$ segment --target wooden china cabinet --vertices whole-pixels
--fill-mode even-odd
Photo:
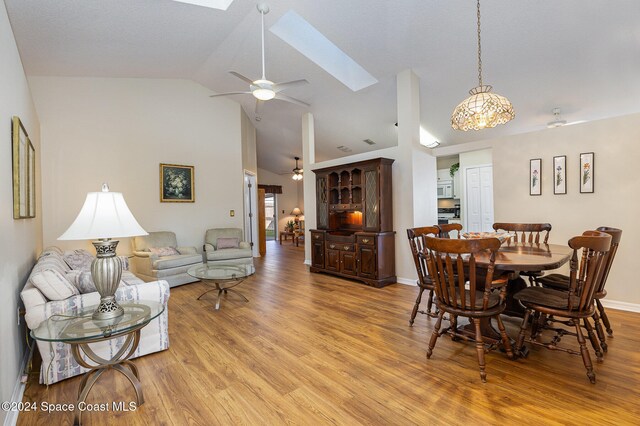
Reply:
[[[315,170],[316,185],[317,229],[311,230],[311,271],[328,273],[361,281],[372,286],[379,287],[396,282],[395,269],[395,254],[392,207],[392,159],[378,158],[370,160]]]

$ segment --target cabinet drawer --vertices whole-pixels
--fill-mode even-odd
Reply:
[[[324,239],[324,233],[311,232],[311,239],[314,241],[323,241]]]
[[[341,243],[343,244],[337,244],[338,248],[342,251],[346,251],[353,252],[355,251],[355,246],[352,244],[347,244]]]
[[[357,236],[357,244],[362,245],[368,245],[372,246],[375,245],[375,237],[371,236]]]

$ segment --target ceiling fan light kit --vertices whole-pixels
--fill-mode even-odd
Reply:
[[[506,123],[514,118],[515,114],[511,102],[505,97],[491,92],[493,86],[487,85],[483,85],[482,78],[481,43],[480,32],[480,1],[477,0],[477,23],[478,45],[478,75],[479,85],[468,92],[472,95],[460,103],[454,110],[451,119],[452,129],[465,131],[472,130],[480,130],[486,128],[491,128]]]
[[[296,181],[302,180],[303,178],[303,169],[299,168],[298,165],[299,157],[294,157],[295,159],[296,164],[294,169],[293,170],[293,174],[292,179]]]
[[[547,128],[552,128],[561,127],[567,124],[567,121],[562,119],[560,113],[560,108],[554,108],[552,111],[554,118],[555,119],[547,123]]]

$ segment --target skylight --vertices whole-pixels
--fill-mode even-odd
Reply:
[[[226,11],[227,9],[234,0],[173,0],[173,1],[190,4],[205,7]]]
[[[354,92],[374,84],[378,81],[361,66],[341,50],[321,33],[294,11],[291,10],[285,13],[269,30],[326,71]]]

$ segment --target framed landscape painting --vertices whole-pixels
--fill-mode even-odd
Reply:
[[[19,117],[15,116],[12,119],[12,153],[13,183],[13,219],[31,218],[35,217],[35,150]]]
[[[580,193],[594,193],[594,152],[588,153],[580,153]]]
[[[554,194],[567,194],[566,185],[566,156],[557,156],[553,158],[553,174],[554,190]]]
[[[160,202],[194,202],[194,167],[190,166],[167,164],[160,164]]]
[[[541,159],[530,159],[530,175],[529,177],[530,195],[534,196],[541,195],[541,176],[542,178],[541,169]]]

